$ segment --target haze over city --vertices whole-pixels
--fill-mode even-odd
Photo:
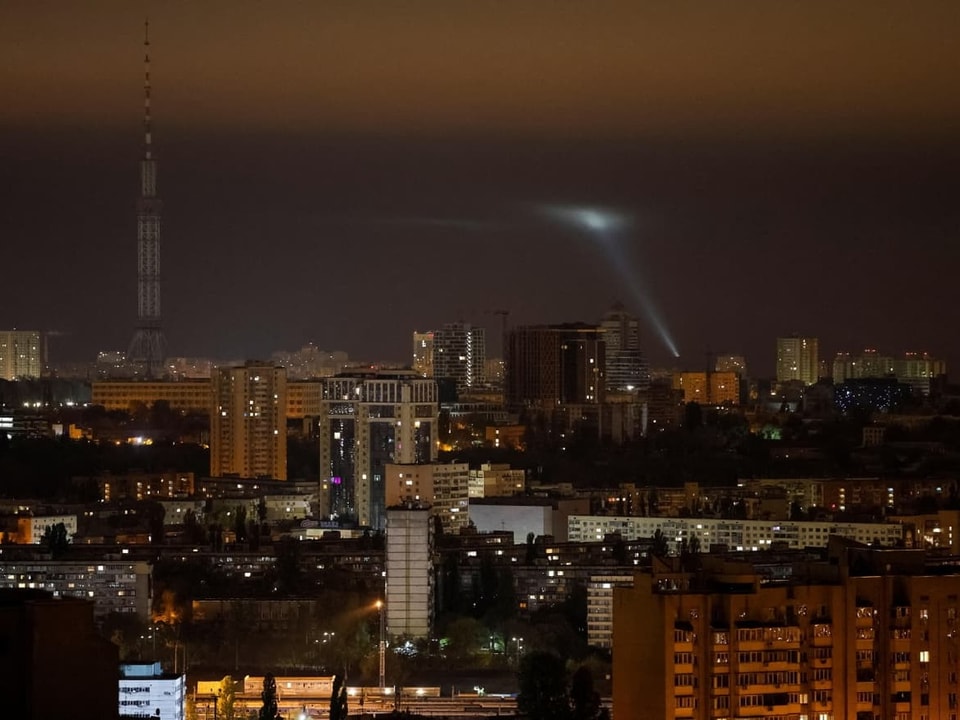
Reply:
[[[495,3],[398,5],[217,3],[165,5],[118,3],[20,3],[4,10],[0,83],[0,142],[0,233],[17,265],[0,288],[0,325],[62,331],[51,350],[60,358],[90,359],[99,349],[126,349],[136,318],[136,199],[141,145],[143,17],[150,15],[155,146],[163,211],[163,321],[170,354],[257,358],[311,342],[361,358],[409,361],[410,332],[461,318],[497,330],[496,309],[509,309],[511,324],[579,320],[594,322],[618,299],[644,320],[644,348],[654,362],[700,368],[706,350],[744,353],[760,373],[773,369],[773,338],[794,331],[818,336],[825,353],[873,346],[892,353],[922,349],[956,362],[960,349],[942,322],[960,298],[951,274],[960,262],[956,173],[960,103],[952,87],[960,62],[954,40],[959,12],[954,3],[926,3],[922,13],[895,3],[794,8],[751,2],[724,9],[681,5],[639,9],[635,3]],[[626,220],[609,238],[549,218],[544,207],[605,209]],[[681,356],[675,361],[664,330]]]

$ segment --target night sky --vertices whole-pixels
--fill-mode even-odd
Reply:
[[[644,343],[654,363],[701,369],[705,351],[743,353],[754,373],[772,373],[775,336],[796,332],[820,337],[822,357],[871,346],[892,353],[921,348],[960,363],[960,245],[960,3],[719,3],[406,1],[140,3],[8,2],[0,26],[0,328],[58,329],[53,359],[90,359],[100,349],[126,349],[136,321],[136,203],[142,142],[143,18],[150,14],[155,145],[163,209],[163,317],[170,355],[257,357],[311,343],[359,358],[409,361],[411,332],[459,319],[489,327],[491,355],[499,354],[499,309],[509,309],[511,323],[594,321],[617,299],[645,319]],[[602,208],[618,221],[600,232],[557,208]],[[674,360],[655,325],[664,327],[681,354]]]

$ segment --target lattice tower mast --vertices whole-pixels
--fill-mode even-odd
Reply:
[[[138,228],[138,322],[129,351],[129,359],[136,363],[142,364],[147,375],[155,378],[164,373],[165,343],[161,328],[160,271],[161,201],[157,194],[157,163],[152,151],[149,21],[145,25],[144,47],[145,51],[144,108],[144,156],[140,163],[141,191],[137,206]]]

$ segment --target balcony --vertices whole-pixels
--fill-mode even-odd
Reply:
[[[778,660],[776,661],[772,661],[760,663],[760,670],[771,671],[794,670],[799,670],[800,666],[798,662],[792,662],[788,660]],[[829,666],[832,660],[828,659],[824,662],[817,661],[815,664],[819,667],[824,667]]]
[[[673,717],[678,718],[694,718],[695,708],[691,707],[676,707],[673,712]]]

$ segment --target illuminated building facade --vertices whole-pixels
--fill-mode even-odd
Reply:
[[[875,349],[866,349],[859,356],[848,353],[838,353],[833,363],[833,382],[838,384],[851,380],[882,378],[894,378],[899,382],[909,386],[913,392],[923,395],[929,395],[931,381],[946,374],[946,363],[931,356],[924,352],[908,352],[899,357],[882,355]]]
[[[169,472],[147,473],[104,474],[95,478],[101,500],[105,502],[111,502],[123,500],[141,500],[184,497],[193,495],[195,486],[195,475],[191,472]]]
[[[434,332],[413,332],[413,358],[412,369],[420,376],[426,378],[430,378],[434,377]]]
[[[433,524],[430,509],[425,505],[410,504],[386,509],[386,629],[391,637],[425,638],[430,636],[434,613]]]
[[[91,388],[91,404],[101,406],[110,411],[120,411],[129,412],[138,405],[150,407],[159,401],[168,403],[171,409],[180,412],[209,412],[212,400],[212,383],[208,380],[176,381],[140,381],[106,380],[93,382]]]
[[[613,596],[615,587],[632,587],[634,580],[634,574],[603,574],[601,575],[591,575],[586,586],[587,592],[587,641],[590,646],[610,650],[613,646]]]
[[[520,469],[511,469],[509,464],[499,464],[483,463],[479,468],[470,470],[468,476],[468,493],[470,498],[499,497],[521,495],[525,492],[526,482],[525,470]]]
[[[928,354],[923,352],[907,352],[902,358],[898,358],[894,364],[895,374],[899,382],[906,384],[922,395],[929,395],[931,381],[947,373],[946,362],[932,357]]]
[[[765,717],[777,720],[935,720],[957,720],[958,706],[960,579],[954,568],[936,566],[923,552],[832,547],[830,562],[811,562],[795,570],[784,564],[782,579],[775,580],[750,563],[731,558],[705,559],[702,570],[693,575],[656,563],[653,574],[637,574],[633,587],[614,590],[614,708],[644,708],[643,718],[688,718],[695,720]]]
[[[604,317],[600,325],[605,343],[606,369],[606,389],[611,392],[623,392],[644,391],[649,384],[649,368],[641,351],[638,319],[626,311],[622,304],[616,303]]]
[[[51,593],[54,598],[77,598],[93,601],[94,615],[99,619],[111,613],[133,613],[142,621],[149,620],[152,602],[152,576],[150,566],[144,562],[129,562],[113,560],[50,560],[0,561],[0,589],[41,590]]]
[[[533,406],[548,409],[564,405],[590,405],[602,403],[605,395],[606,349],[602,329],[581,323],[571,323],[551,326],[519,326],[508,331],[506,353],[506,401],[511,406]]]
[[[902,542],[904,529],[900,523],[842,523],[838,522],[747,520],[711,518],[687,518],[581,515],[571,515],[568,520],[569,542],[602,541],[605,536],[616,533],[626,541],[653,537],[658,530],[663,534],[670,552],[679,553],[682,544],[697,538],[703,551],[707,550],[711,544],[724,546],[734,551],[757,551],[769,548],[775,543],[790,548],[825,547],[830,536],[835,535],[866,544],[877,543],[887,548]]]
[[[849,353],[838,353],[833,362],[832,369],[832,379],[835,384],[841,383],[849,379],[875,378],[892,377],[895,373],[894,360],[892,356],[881,355],[876,349],[865,349],[858,357]]]
[[[163,673],[160,661],[152,663],[125,663],[120,665],[119,696],[119,713],[122,718],[159,718],[163,720],[186,720],[186,688],[185,675],[179,674]]]
[[[485,382],[486,360],[486,348],[485,329],[462,323],[449,323],[433,333],[433,378],[447,378],[455,380],[459,393],[482,386]]]
[[[17,527],[17,541],[22,544],[40,544],[47,529],[62,523],[65,528],[68,539],[72,539],[78,531],[78,520],[75,514],[69,515],[54,515],[23,517],[18,518]]]
[[[684,402],[695,402],[703,404],[720,405],[739,405],[740,393],[740,378],[735,372],[679,372],[673,374],[673,387],[684,392]]]
[[[437,440],[437,422],[439,410],[437,385],[434,380],[422,378],[412,371],[383,371],[324,379],[324,396],[319,422],[321,485],[321,513],[335,519],[357,521],[360,525],[382,529],[385,525],[386,465],[392,463],[402,464],[429,463],[435,459]]]
[[[322,411],[323,389],[323,383],[319,381],[311,381],[287,382],[287,401],[285,414],[288,419],[299,419],[319,416]]]
[[[287,385],[285,368],[251,362],[241,367],[221,367],[216,369],[213,379],[213,404],[210,421],[210,450],[211,476],[216,477],[233,475],[243,478],[269,478],[283,480],[287,478],[286,457],[286,427]]]
[[[424,502],[429,504],[432,514],[440,518],[444,533],[457,535],[461,529],[469,524],[469,499],[468,488],[470,468],[468,463],[428,463],[424,464],[388,464],[385,469],[386,483],[386,505],[390,507],[408,503]]]
[[[0,379],[9,380],[32,378],[39,378],[42,373],[44,364],[43,339],[40,331],[25,331],[11,330],[9,331],[0,331]]]
[[[776,362],[777,382],[799,381],[806,385],[811,385],[817,382],[819,374],[818,338],[792,336],[777,338],[777,357]]]

